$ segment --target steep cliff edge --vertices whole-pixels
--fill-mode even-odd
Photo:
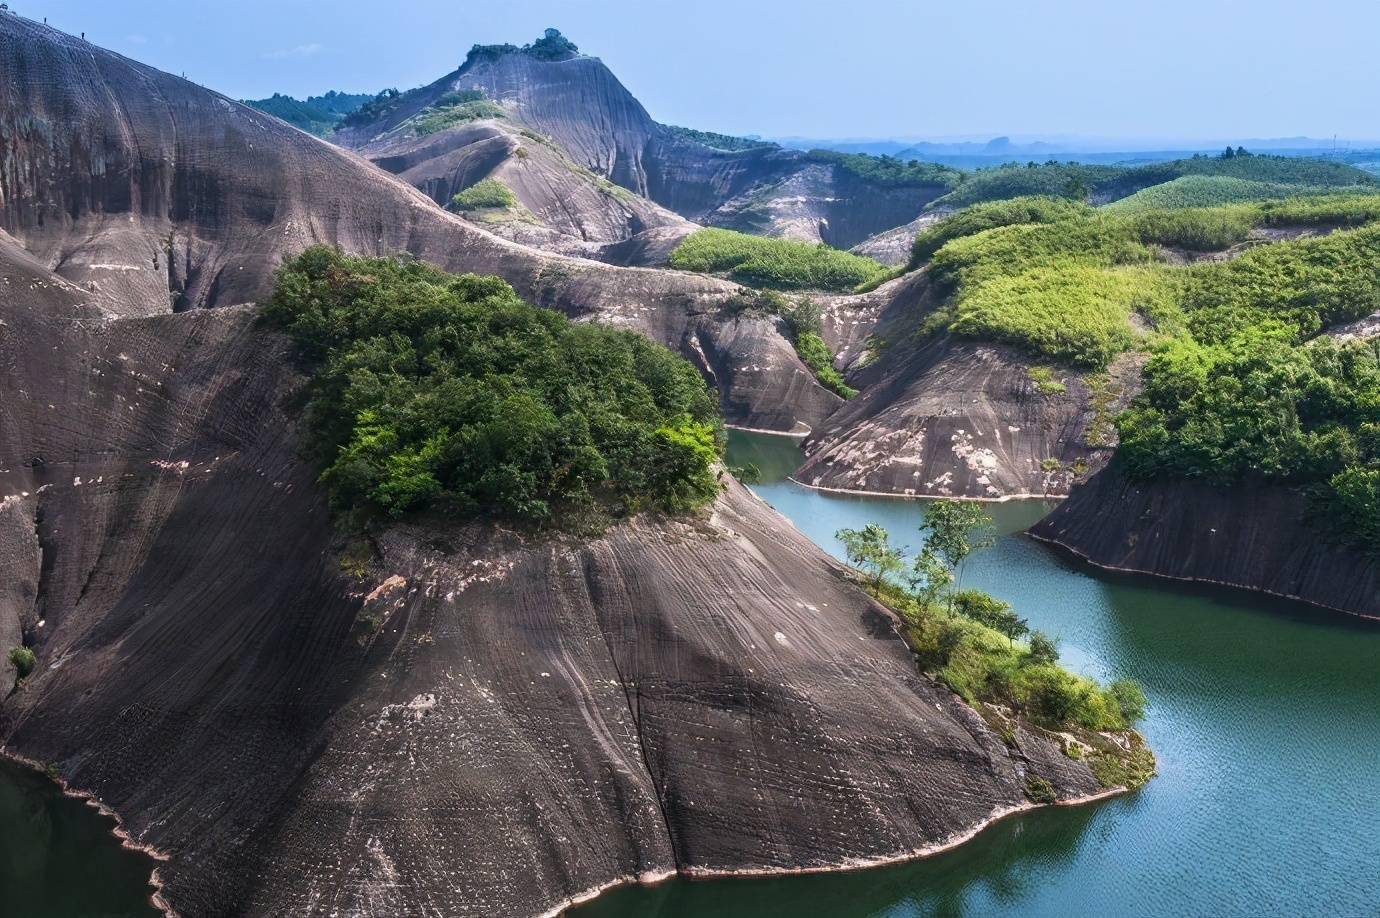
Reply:
[[[717,378],[728,419],[733,423],[786,430],[819,422],[837,406],[838,398],[819,386],[775,327],[763,325],[750,337],[725,328],[715,306],[736,288],[713,279],[671,272],[628,269],[551,255],[503,240],[442,210],[414,188],[354,156],[246,106],[8,12],[0,20],[0,225],[36,262],[79,290],[107,316],[136,316],[254,301],[265,295],[280,259],[318,242],[362,254],[410,253],[450,270],[499,274],[530,302],[641,331],[704,366],[702,339],[732,337],[751,346],[753,357],[731,360],[737,372]]]
[[[927,329],[924,324],[938,306],[926,272],[917,270],[864,295],[822,299],[824,332],[851,384],[862,390],[810,434],[803,444],[806,460],[793,477],[809,487],[913,496],[951,496],[993,499],[1066,494],[1076,478],[1107,460],[1116,434],[1110,420],[1138,389],[1138,357],[1126,354],[1096,378],[1057,366],[1040,368],[1018,349]]]
[[[489,525],[433,520],[380,534],[370,562],[341,566],[342,545],[295,436],[298,379],[287,341],[258,325],[254,308],[236,307],[89,323],[71,321],[65,295],[0,302],[0,388],[7,392],[0,472],[0,561],[22,581],[0,598],[39,658],[36,672],[0,706],[0,738],[8,750],[54,765],[68,782],[113,806],[136,841],[162,851],[163,894],[180,914],[535,915],[618,880],[667,874],[856,866],[958,841],[993,817],[1024,807],[1028,777],[1047,779],[1064,801],[1098,792],[1094,776],[1048,740],[1021,732],[1009,746],[970,709],[918,672],[886,613],[851,584],[832,560],[732,480],[710,512],[677,521],[643,516],[590,541],[534,540]]]
[[[1193,481],[1129,482],[1114,463],[1073,489],[1069,497],[1029,531],[1033,536],[1059,545],[1099,566],[1178,579],[1217,583],[1288,597],[1363,616],[1380,617],[1380,559],[1326,541],[1304,522],[1308,512],[1306,496],[1285,487],[1264,485],[1224,487]]]

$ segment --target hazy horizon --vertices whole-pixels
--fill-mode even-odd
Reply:
[[[115,8],[89,0],[11,3],[13,11],[87,37],[95,43],[241,99],[281,92],[301,98],[334,89],[359,93],[423,85],[458,66],[473,43],[529,42],[549,26],[559,28],[586,53],[600,57],[659,121],[728,133],[838,139],[986,140],[998,136],[1192,144],[1260,138],[1337,137],[1339,146],[1380,137],[1369,96],[1380,68],[1368,45],[1380,27],[1380,7],[1350,1],[1303,8],[1296,4],[1168,1],[1148,16],[1141,10],[1080,1],[1040,5],[994,0],[981,11],[883,0],[846,9],[818,2],[747,4],[708,0],[691,9],[662,10],[626,0],[585,4],[539,0],[482,8],[455,7],[435,0],[414,0],[381,7],[345,0],[325,14],[306,2],[256,0],[189,11],[184,1],[148,0]]]

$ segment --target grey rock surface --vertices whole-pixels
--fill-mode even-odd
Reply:
[[[55,765],[66,780],[116,809],[135,841],[163,852],[162,893],[181,914],[536,915],[608,882],[672,871],[800,870],[895,858],[956,840],[995,815],[1024,806],[1025,777],[1044,774],[1070,800],[1087,793],[1087,772],[1069,777],[1011,751],[972,710],[917,671],[888,614],[852,585],[835,562],[734,481],[707,514],[677,521],[643,516],[590,541],[535,540],[489,525],[434,519],[378,535],[375,561],[361,581],[341,571],[338,536],[296,437],[297,378],[287,341],[259,326],[252,306],[74,324],[64,304],[25,308],[8,301],[0,313],[0,387],[25,397],[7,401],[0,469],[0,562],[19,575],[0,597],[5,629],[17,623],[39,656],[36,673],[0,706],[0,739],[9,750]]]
[[[838,354],[836,364],[861,393],[844,404],[803,442],[806,460],[793,477],[811,487],[912,496],[950,496],[995,499],[1022,496],[1062,496],[1079,476],[1102,465],[1109,456],[1115,433],[1110,420],[1139,388],[1138,359],[1128,355],[1112,365],[1098,393],[1093,393],[1081,372],[1051,366],[1051,376],[1064,391],[1042,391],[1030,374],[1031,360],[1014,348],[920,330],[937,305],[925,271],[905,275],[864,296],[824,299],[824,334]]]

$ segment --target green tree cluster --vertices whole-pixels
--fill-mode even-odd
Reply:
[[[884,188],[933,188],[936,193],[956,188],[965,178],[962,172],[949,166],[917,160],[903,160],[893,156],[841,152],[814,148],[805,155],[808,161],[831,165],[837,170],[856,179]]]
[[[683,359],[640,336],[588,323],[574,324],[560,314],[527,305],[498,277],[447,274],[415,260],[352,257],[318,246],[284,264],[265,315],[292,335],[314,368],[308,411],[311,445],[324,467],[321,477],[336,507],[364,515],[393,517],[434,506],[459,514],[486,513],[543,524],[658,508],[678,513],[709,501],[719,490],[714,467],[723,446],[715,400],[698,373]]]
[[[32,672],[36,665],[36,656],[30,648],[22,646],[15,646],[9,651],[8,660],[15,669],[19,680],[25,678]]]

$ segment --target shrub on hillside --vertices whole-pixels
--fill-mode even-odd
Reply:
[[[1065,218],[1086,215],[1091,210],[1084,204],[1060,198],[1032,196],[970,206],[930,226],[918,233],[912,245],[910,266],[914,268],[930,258],[944,245],[954,239],[975,234],[993,228],[1012,225],[1054,222]]]
[[[876,261],[834,249],[824,245],[753,236],[724,229],[706,228],[691,234],[670,254],[669,264],[675,268],[706,273],[724,273],[733,279],[750,286],[787,290],[805,290],[846,291],[886,269]]]
[[[515,206],[518,200],[511,190],[498,179],[486,178],[452,196],[452,206],[458,211],[472,211],[491,208],[505,208]]]
[[[32,672],[36,665],[36,656],[30,648],[22,646],[16,646],[9,651],[8,660],[14,667],[19,679],[25,678]]]

